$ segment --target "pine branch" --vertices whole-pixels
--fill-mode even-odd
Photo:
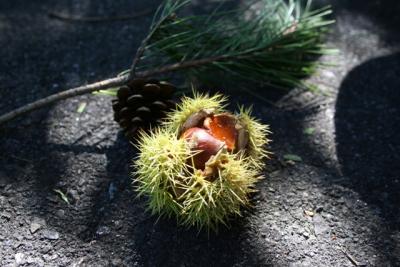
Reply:
[[[300,79],[312,73],[317,66],[315,62],[316,56],[330,52],[321,45],[326,26],[334,22],[324,18],[332,12],[328,6],[317,10],[310,10],[310,0],[303,6],[302,1],[261,0],[262,6],[257,8],[258,13],[250,6],[244,9],[221,12],[214,12],[210,15],[202,16],[177,17],[161,26],[160,31],[156,32],[145,49],[139,68],[145,71],[152,70],[161,65],[174,65],[190,60],[208,63],[201,68],[196,64],[191,67],[178,69],[186,75],[194,75],[199,80],[205,79],[204,75],[212,76],[216,71],[223,72],[233,77],[255,80],[277,86],[304,86]],[[205,60],[211,58],[226,58],[230,60],[209,62]],[[243,18],[246,13],[251,14],[249,19]]]
[[[294,86],[302,85],[301,78],[313,72],[316,66],[314,55],[329,53],[321,44],[321,37],[326,30],[326,26],[333,22],[324,18],[332,12],[329,7],[311,11],[309,0],[303,8],[298,0],[291,0],[287,3],[283,0],[262,0],[264,7],[258,14],[254,13],[250,20],[237,19],[246,12],[251,12],[251,5],[247,10],[216,12],[206,16],[192,16],[180,18],[176,15],[177,11],[190,2],[190,0],[166,0],[164,4],[157,10],[149,33],[137,51],[130,69],[120,76],[84,86],[74,88],[49,96],[0,116],[0,125],[12,119],[37,109],[67,98],[97,91],[126,84],[136,77],[146,78],[170,72],[186,71],[186,74],[193,73],[199,77],[203,75],[218,70],[245,79],[257,80],[275,85]],[[136,72],[137,67],[141,67],[140,71]]]
[[[121,86],[126,84],[130,81],[129,74],[124,74],[124,75],[117,77],[101,81],[91,84],[74,88],[68,89],[64,91],[54,94],[31,103],[25,105],[12,111],[0,116],[0,125],[1,125],[17,117],[21,116],[25,114],[68,98],[98,91],[104,89]],[[204,60],[191,61],[170,65],[165,66],[152,70],[138,73],[137,77],[143,78],[147,78],[156,75],[174,71],[187,68],[204,65],[217,60],[217,58],[202,59]],[[219,60],[223,60],[222,56]]]

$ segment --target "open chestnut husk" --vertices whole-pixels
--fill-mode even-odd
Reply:
[[[210,96],[197,94],[192,98],[184,97],[175,111],[169,112],[162,126],[148,133],[142,132],[139,139],[139,155],[134,165],[139,195],[147,195],[149,208],[153,213],[176,217],[179,223],[186,225],[193,225],[200,228],[217,229],[220,224],[226,224],[231,215],[241,215],[241,207],[250,205],[249,194],[255,191],[256,182],[262,178],[261,171],[268,153],[265,147],[268,142],[268,127],[255,119],[251,115],[251,110],[242,108],[235,114],[229,112],[224,109],[227,99],[220,95]]]

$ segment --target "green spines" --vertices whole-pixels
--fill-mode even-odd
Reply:
[[[141,152],[134,164],[136,177],[138,182],[137,189],[140,195],[144,194],[150,196],[149,201],[149,208],[153,214],[160,213],[166,214],[177,213],[182,208],[181,204],[176,201],[176,192],[181,187],[182,173],[186,172],[187,165],[186,162],[191,157],[192,153],[184,140],[179,139],[171,132],[164,129],[158,129],[148,134],[141,131],[140,140],[138,146]]]
[[[172,131],[178,131],[181,126],[182,126],[189,116],[201,110],[212,110],[215,112],[222,112],[226,104],[227,98],[220,94],[217,94],[211,97],[200,93],[194,92],[194,96],[195,97],[191,98],[184,96],[181,100],[180,104],[178,104],[176,110],[167,114],[166,120],[163,122],[164,126]]]
[[[216,230],[220,224],[226,224],[228,219],[232,215],[241,215],[241,207],[250,206],[249,193],[254,192],[256,182],[262,178],[260,172],[262,165],[262,159],[268,154],[263,146],[268,143],[267,134],[268,128],[255,120],[250,116],[250,110],[241,109],[237,117],[247,130],[249,137],[249,142],[246,150],[233,153],[222,149],[207,161],[205,170],[194,169],[191,162],[197,151],[191,149],[189,142],[178,136],[178,130],[190,115],[203,109],[211,109],[218,112],[224,112],[224,105],[226,100],[222,95],[209,96],[196,94],[193,99],[185,97],[177,109],[169,114],[163,126],[149,133],[141,133],[138,147],[140,152],[134,165],[135,169],[134,175],[137,181],[137,190],[140,194],[149,196],[148,206],[152,213],[169,216],[176,216],[179,223],[183,225]]]
[[[270,153],[266,149],[266,145],[271,141],[266,137],[271,133],[269,130],[269,126],[263,124],[253,117],[251,116],[252,108],[247,108],[241,107],[238,116],[239,120],[245,125],[248,132],[249,139],[248,146],[246,153],[253,164],[256,168],[263,168],[262,159],[267,158]]]

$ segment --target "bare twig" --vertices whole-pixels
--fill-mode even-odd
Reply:
[[[140,46],[137,51],[132,63],[129,74],[129,78],[132,79],[134,78],[135,74],[136,67],[140,60],[140,59],[143,55],[145,51],[145,47],[146,47],[148,41],[150,40],[151,34],[149,34],[142,42]]]
[[[133,79],[135,76],[135,74],[136,68],[146,50],[146,47],[148,43],[153,36],[154,34],[165,21],[165,20],[169,18],[169,16],[166,16],[159,20],[155,26],[154,24],[154,26],[150,32],[142,42],[140,46],[137,50],[136,54],[134,58],[131,66],[129,75],[129,79]]]
[[[16,109],[0,116],[0,125],[22,115],[43,107],[47,106],[55,102],[72,97],[89,93],[112,87],[116,87],[124,85],[131,79],[128,73],[121,76],[101,81],[91,84],[70,89],[51,95]],[[169,72],[196,67],[214,62],[227,60],[231,59],[231,56],[219,56],[217,57],[212,57],[196,60],[191,60],[165,66],[152,70],[145,71],[137,73],[136,76],[141,78],[145,78]]]
[[[202,66],[210,63],[219,61],[224,61],[228,60],[232,58],[232,56],[228,56],[222,55],[223,56],[219,56],[206,58],[196,60],[192,60],[180,62],[168,65],[158,68],[137,73],[136,76],[141,78],[154,76],[159,74],[185,69]],[[235,57],[238,58],[240,57]]]
[[[69,15],[52,11],[48,12],[49,17],[69,22],[85,22],[92,23],[110,21],[119,21],[135,19],[139,18],[139,17],[151,14],[154,12],[154,9],[147,9],[131,14],[127,15],[109,16],[105,17],[97,16],[88,17]]]
[[[123,76],[119,77],[113,78],[91,84],[74,88],[61,92],[54,94],[31,103],[16,109],[10,112],[0,116],[0,125],[17,117],[30,112],[37,109],[44,107],[60,100],[66,99],[75,96],[81,95],[95,91],[108,88],[123,85],[128,81],[127,76]]]
[[[348,253],[346,249],[342,247],[341,250],[344,254],[354,266],[361,266],[355,258]]]

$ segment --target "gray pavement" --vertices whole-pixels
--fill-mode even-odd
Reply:
[[[399,21],[400,3],[396,1],[326,1],[318,2],[333,4],[336,20],[328,39],[328,44],[341,50],[340,54],[319,59],[324,62],[334,62],[335,66],[322,69],[308,79],[319,85],[320,91],[315,93],[294,89],[286,93],[264,92],[274,102],[274,106],[242,93],[231,93],[232,104],[239,100],[254,105],[255,115],[271,126],[273,159],[267,162],[266,179],[258,184],[259,192],[253,196],[254,208],[245,212],[244,218],[232,220],[230,229],[221,229],[216,235],[178,227],[175,220],[150,216],[145,210],[145,199],[138,199],[131,186],[130,165],[135,151],[119,132],[118,127],[113,121],[110,98],[88,95],[66,100],[11,123],[0,130],[0,266],[357,266],[400,266],[400,135],[400,86]],[[160,1],[110,1],[29,1],[0,1],[0,113],[66,88],[111,77],[127,67],[151,20],[151,15],[136,20],[101,23],[71,23],[48,17],[48,11],[54,11],[87,16],[102,16],[126,14],[156,6]],[[283,157],[293,153],[303,158],[298,162],[286,162]],[[67,204],[54,189],[61,190],[69,200]],[[81,103],[88,103],[83,113],[76,112]],[[203,7],[208,1],[196,0],[197,7]]]

